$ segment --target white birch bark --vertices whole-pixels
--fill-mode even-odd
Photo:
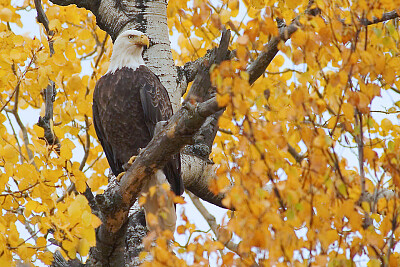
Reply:
[[[170,95],[171,102],[174,112],[181,106],[181,97],[180,92],[177,91],[177,73],[172,56],[169,38],[169,31],[167,23],[167,3],[164,1],[150,1],[146,3],[145,9],[139,10],[147,23],[145,31],[146,35],[150,38],[150,47],[145,51],[143,56],[147,66],[158,76]],[[122,32],[128,29],[137,29],[135,23],[129,23],[120,31]]]

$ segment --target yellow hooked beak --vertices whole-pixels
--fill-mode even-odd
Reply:
[[[138,45],[142,45],[148,47],[149,45],[149,40],[147,36],[145,35],[140,35],[142,36],[138,36],[137,39],[136,44]]]

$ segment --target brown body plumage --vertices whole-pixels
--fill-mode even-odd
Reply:
[[[144,148],[153,137],[154,129],[157,122],[167,120],[171,117],[173,112],[167,91],[161,83],[156,75],[149,70],[146,66],[142,65],[135,70],[128,68],[122,68],[117,70],[113,73],[109,73],[100,78],[96,85],[93,97],[93,113],[95,129],[99,140],[102,145],[111,168],[115,176],[124,171],[122,166],[133,156],[138,154],[140,148]],[[163,170],[174,194],[180,195],[183,191],[183,187],[180,176],[180,162],[179,155],[175,155],[171,161],[169,161]]]

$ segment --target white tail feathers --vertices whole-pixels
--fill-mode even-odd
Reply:
[[[169,230],[174,234],[177,219],[173,200],[171,197],[171,191],[167,188],[160,186],[163,184],[168,184],[167,180],[164,173],[159,169],[154,176],[147,183],[142,190],[142,193],[146,194],[146,201],[143,206],[145,211],[146,220],[147,226],[150,231],[156,231],[157,234],[161,234],[165,230]]]

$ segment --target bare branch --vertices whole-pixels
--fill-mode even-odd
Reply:
[[[16,119],[17,123],[22,131],[24,144],[28,154],[29,162],[30,163],[35,167],[38,172],[39,170],[37,167],[35,162],[34,161],[33,153],[29,147],[29,141],[28,132],[26,128],[22,122],[18,113],[17,112],[13,112],[14,118]]]
[[[56,147],[55,149],[58,154],[60,151],[60,143],[53,130],[53,103],[55,100],[55,93],[56,95],[55,87],[55,83],[52,81],[50,81],[47,87],[44,91],[45,91],[45,116],[42,118],[40,115],[37,125],[44,129],[44,139],[47,143],[47,144],[51,146],[55,145]],[[54,53],[53,41],[52,39],[54,32],[49,29],[49,22],[47,17],[43,9],[41,4],[41,0],[35,0],[35,7],[37,11],[37,18],[38,22],[42,23],[46,30],[47,39],[49,44],[50,54],[50,58]]]
[[[234,252],[238,254],[238,246],[240,245],[235,243],[230,240],[223,240],[223,238],[221,238],[220,231],[220,227],[216,222],[216,220],[214,216],[208,212],[208,211],[201,202],[199,198],[192,193],[191,192],[187,192],[192,201],[195,206],[199,211],[207,222],[218,240],[222,243],[229,249]]]
[[[255,82],[260,76],[264,74],[266,69],[272,61],[278,52],[278,45],[280,41],[284,41],[288,40],[293,33],[299,28],[299,24],[297,19],[288,26],[280,29],[280,35],[272,38],[267,45],[265,45],[262,53],[260,53],[256,60],[247,68],[249,75],[249,83],[251,84]]]
[[[82,171],[85,165],[89,155],[90,147],[90,143],[89,126],[89,120],[86,114],[85,117],[85,128],[86,140],[84,148],[83,146],[84,151],[84,155],[81,161],[79,168],[80,171]]]
[[[364,18],[362,19],[361,20],[361,24],[366,26],[379,23],[382,22],[394,19],[399,17],[399,13],[395,10],[393,10],[393,11],[382,14],[381,18],[378,18],[374,17],[372,21],[369,20]]]
[[[49,25],[49,21],[43,9],[41,2],[41,0],[34,0],[35,7],[37,11],[37,21],[42,24],[45,28],[49,44],[50,54],[51,57],[54,53],[53,41],[49,41],[52,36],[53,38],[54,32],[50,30]]]

